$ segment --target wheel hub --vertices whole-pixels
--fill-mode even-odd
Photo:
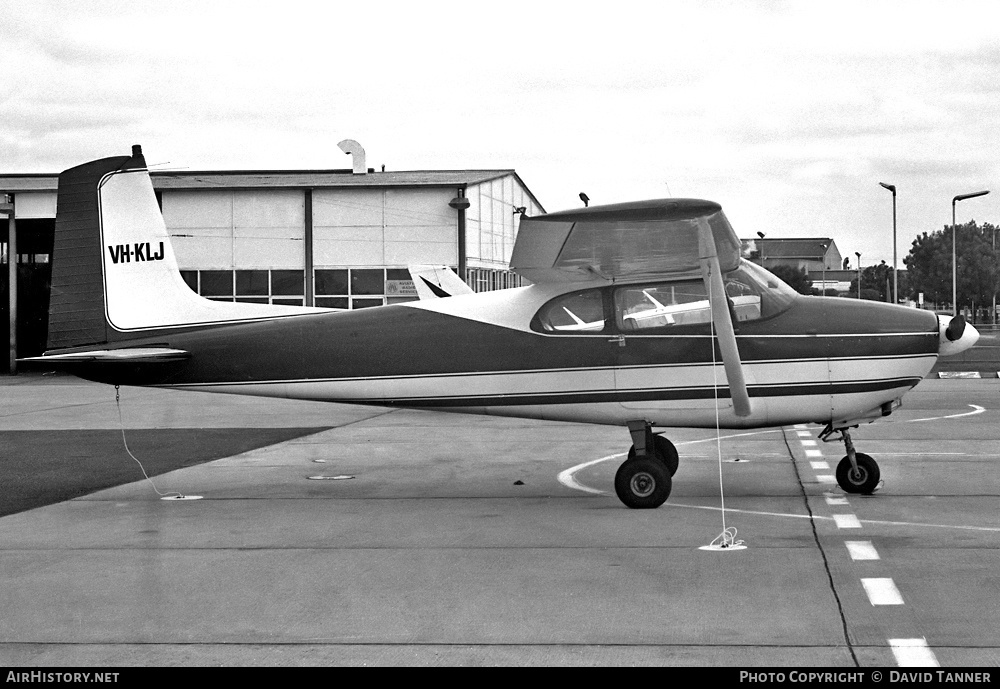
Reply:
[[[651,474],[644,472],[639,472],[633,476],[630,482],[630,487],[633,493],[638,497],[646,497],[650,495],[654,492],[656,484],[655,478]]]

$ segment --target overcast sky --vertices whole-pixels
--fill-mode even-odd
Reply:
[[[951,224],[951,197],[987,188],[991,195],[958,203],[958,221],[1000,221],[1000,2],[917,2],[569,2],[267,2],[52,2],[0,0],[0,172],[54,172],[95,158],[126,154],[139,142],[150,164],[189,169],[322,169],[351,167],[336,143],[350,137],[365,146],[368,166],[387,170],[513,168],[549,212],[579,206],[579,192],[587,192],[592,205],[673,196],[719,201],[741,237],[831,236],[845,256],[861,251],[863,264],[892,258],[892,197],[877,182],[897,185],[900,266],[914,236]]]

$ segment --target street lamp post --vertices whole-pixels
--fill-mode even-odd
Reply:
[[[822,287],[821,296],[826,296],[826,281],[825,277],[826,267],[826,255],[829,248],[829,244],[824,244],[821,248],[823,249],[822,278]]]
[[[764,241],[765,233],[758,231],[757,234],[761,240],[759,252],[760,262],[761,267],[764,267]]]
[[[898,303],[897,257],[897,240],[896,217],[896,189],[895,185],[888,184],[880,182],[880,186],[892,192],[893,214],[893,299],[894,303]]]
[[[861,297],[861,252],[855,252],[857,259],[858,284],[858,298],[860,301]]]
[[[953,246],[952,278],[953,288],[953,315],[958,316],[957,293],[957,256],[956,223],[955,217],[956,209],[956,203],[959,201],[981,196],[988,194],[988,190],[954,196],[952,203],[952,210],[953,220],[952,224]]]

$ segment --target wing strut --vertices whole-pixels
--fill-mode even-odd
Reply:
[[[712,231],[708,223],[703,217],[698,220],[699,236],[699,258],[703,280],[710,297],[712,316],[729,386],[735,414],[741,418],[751,415],[751,405],[747,389],[741,360],[737,346],[732,318],[722,278],[716,245]]]

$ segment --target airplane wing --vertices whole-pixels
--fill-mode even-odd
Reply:
[[[535,283],[570,282],[593,282],[597,284],[701,276],[709,293],[713,320],[736,414],[743,417],[752,413],[722,274],[737,267],[741,259],[741,243],[717,203],[694,199],[663,199],[585,208],[533,217],[522,217],[510,264],[513,271]]]
[[[522,217],[510,264],[511,270],[535,283],[592,281],[602,283],[700,275],[699,220],[706,220],[714,238],[721,267],[725,271],[738,267],[742,245],[716,202],[691,199],[661,199],[571,210],[534,217]]]
[[[412,265],[408,268],[418,295],[421,300],[439,298],[464,294],[472,294],[473,290],[454,272],[446,266]]]

